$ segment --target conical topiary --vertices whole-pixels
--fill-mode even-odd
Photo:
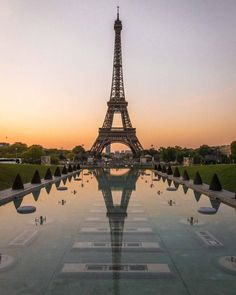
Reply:
[[[189,176],[186,170],[184,170],[183,176],[183,180],[187,180],[186,181],[190,180]]]
[[[66,166],[64,166],[62,170],[62,174],[64,174],[64,175],[68,173],[67,170]]]
[[[52,175],[51,170],[52,169],[48,168],[45,175],[44,179],[47,180],[51,180],[53,178]]]
[[[183,185],[183,190],[185,194],[187,193],[188,189],[189,188],[185,185]]]
[[[55,186],[58,188],[60,186],[61,180],[59,180],[55,182]]]
[[[70,173],[74,171],[73,170],[71,164],[69,164],[68,169],[69,174]]]
[[[197,171],[195,175],[195,177],[193,183],[196,185],[202,185],[202,179],[198,171]]]
[[[154,165],[154,170],[157,170],[157,165]]]
[[[73,171],[74,171],[78,170],[76,169],[76,165],[73,165],[72,167]]]
[[[38,199],[41,191],[41,189],[37,190],[34,190],[32,193],[34,200],[37,202]]]
[[[31,184],[41,184],[41,181],[40,176],[38,170],[35,170],[35,172],[31,180]]]
[[[211,181],[209,188],[210,190],[217,191],[221,191],[222,189],[222,187],[218,177],[217,174],[214,174]]]
[[[21,206],[22,200],[23,202],[23,197],[16,197],[18,198],[14,198],[13,202],[15,206],[16,209]]]
[[[20,174],[17,174],[12,186],[12,188],[13,190],[24,189],[24,187]]]
[[[171,186],[172,182],[172,180],[168,179],[167,178],[167,183],[169,187]]]
[[[167,173],[168,175],[172,175],[173,173],[171,166],[169,165],[167,169]]]
[[[166,168],[164,164],[162,167],[162,173],[166,173]]]
[[[162,168],[160,164],[159,164],[157,168],[158,169],[156,170],[161,172],[162,170]]]
[[[54,174],[55,177],[60,177],[61,176],[61,172],[59,167],[57,167]]]
[[[180,177],[180,173],[178,167],[175,167],[175,169],[173,175],[175,177]]]
[[[200,192],[194,191],[194,195],[197,202],[200,200],[201,194]]]
[[[174,182],[174,185],[177,190],[180,184],[176,182]]]
[[[45,189],[48,195],[50,192],[52,187],[52,183],[50,183],[46,185],[45,188]]]
[[[221,203],[219,200],[210,198],[210,203],[211,201],[212,208],[216,209],[217,212],[219,208]]]
[[[80,170],[80,164],[77,164],[77,170]]]

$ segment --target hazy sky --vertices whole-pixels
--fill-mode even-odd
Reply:
[[[5,141],[7,136],[9,142],[21,141],[29,144],[36,143],[49,147],[59,147],[70,148],[78,144],[84,144],[87,149],[91,147],[103,122],[107,108],[106,103],[109,99],[112,73],[114,38],[113,24],[116,16],[116,6],[120,4],[120,15],[123,25],[122,36],[123,66],[126,98],[129,102],[128,109],[133,124],[137,129],[137,134],[144,147],[175,145],[194,147],[204,143],[211,145],[227,144],[236,138],[236,0],[122,0],[118,1],[102,0],[0,0],[0,141]]]

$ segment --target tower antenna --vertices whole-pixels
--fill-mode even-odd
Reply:
[[[117,6],[117,20],[119,20],[119,6]]]

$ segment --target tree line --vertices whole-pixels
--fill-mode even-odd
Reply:
[[[44,148],[43,146],[34,144],[35,145],[28,146],[27,144],[19,142],[15,143],[7,146],[7,145],[0,147],[0,158],[21,158],[24,163],[39,164],[41,163],[41,156],[51,156],[51,164],[59,164],[60,161],[68,159],[71,160],[82,160],[84,157],[85,151],[82,145],[75,146],[72,150],[68,150],[52,148],[53,149]]]
[[[174,162],[183,163],[184,157],[189,157],[193,159],[193,164],[200,164],[223,163],[236,163],[236,141],[233,141],[230,146],[231,154],[230,156],[225,155],[220,149],[219,147],[211,147],[207,145],[202,145],[199,147],[194,149],[192,148],[183,148],[179,146],[170,147],[160,147],[158,150],[153,147],[149,149],[145,149],[142,153],[144,155],[148,154],[154,157],[154,159],[158,161],[169,162]],[[77,145],[71,150],[58,149],[54,148],[49,149],[44,147],[40,145],[35,145],[28,146],[26,143],[17,142],[8,146],[4,146],[0,147],[0,158],[21,158],[23,162],[27,163],[40,164],[41,160],[41,156],[51,156],[51,164],[58,164],[60,161],[68,159],[71,160],[77,160],[82,161],[87,159],[88,154],[82,145]]]
[[[144,150],[142,154],[149,154],[153,156],[155,160],[159,161],[168,162],[176,162],[182,164],[185,157],[192,158],[194,164],[205,164],[228,163],[236,163],[236,141],[233,141],[230,146],[231,155],[227,155],[221,151],[220,147],[212,147],[204,144],[199,147],[194,149],[192,148],[183,148],[179,146],[171,147],[161,147],[158,149],[152,148],[148,150]]]

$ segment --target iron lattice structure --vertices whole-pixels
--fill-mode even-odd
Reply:
[[[106,215],[109,221],[110,231],[110,237],[112,252],[112,263],[114,267],[121,265],[121,261],[123,237],[123,233],[125,224],[125,220],[128,215],[127,211],[132,192],[136,190],[136,183],[139,177],[139,171],[135,169],[132,169],[122,175],[112,175],[110,169],[106,170],[102,169],[96,169],[94,173],[98,183],[98,188],[102,193],[107,211]],[[116,204],[113,199],[113,192],[121,192],[121,198],[120,203]],[[116,285],[114,290],[116,290],[115,294],[120,294],[119,289],[119,280],[112,280]],[[113,279],[119,279],[119,274],[115,273],[113,275]]]
[[[119,18],[119,9],[117,12],[117,18],[114,25],[115,35],[114,57],[113,66],[113,73],[111,91],[110,99],[107,103],[108,107],[104,122],[102,128],[99,128],[99,133],[97,138],[90,151],[93,154],[100,154],[104,148],[112,143],[122,143],[130,147],[131,151],[136,155],[143,150],[142,146],[139,141],[136,135],[136,129],[132,127],[132,124],[129,116],[127,107],[128,103],[125,99],[124,85],[123,81],[122,60],[121,40],[121,36],[122,24]],[[116,113],[121,114],[122,128],[112,127],[114,115]]]

